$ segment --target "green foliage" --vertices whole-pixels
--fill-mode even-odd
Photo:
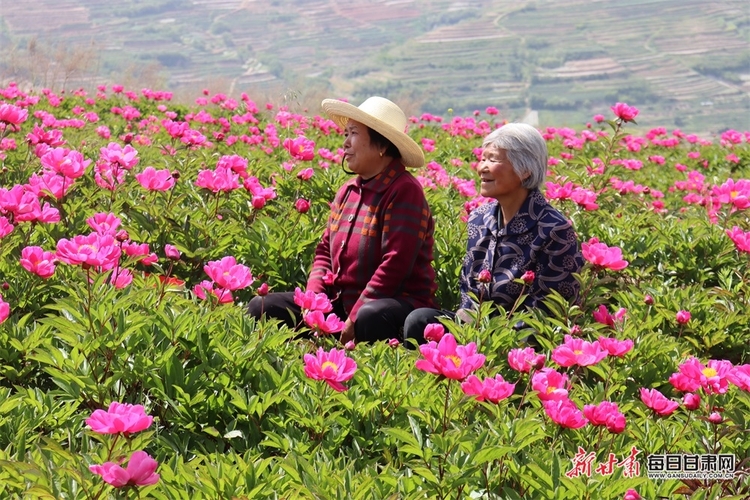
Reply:
[[[462,345],[473,341],[487,360],[477,373],[480,378],[500,376],[516,385],[512,395],[496,405],[466,396],[458,383],[416,369],[419,351],[383,344],[358,346],[349,354],[359,366],[345,393],[305,377],[303,355],[335,344],[334,338],[308,339],[274,322],[248,319],[244,309],[262,282],[279,292],[303,286],[336,189],[348,178],[337,165],[293,160],[270,132],[274,124],[280,144],[301,132],[334,155],[342,140],[317,119],[291,113],[249,112],[253,104],[186,106],[115,94],[86,103],[83,96],[69,95],[55,108],[44,99],[31,108],[69,119],[81,114],[78,106],[97,113],[100,121],[64,130],[65,144],[97,163],[101,148],[130,134],[140,161],[114,192],[98,186],[92,164],[64,197],[43,199],[60,212],[60,224],[20,223],[0,241],[1,292],[12,313],[0,327],[0,498],[98,499],[103,498],[511,498],[620,498],[632,487],[645,498],[746,498],[750,395],[731,384],[725,394],[707,395],[694,413],[681,408],[668,417],[657,417],[640,402],[640,388],[657,388],[676,401],[680,395],[667,381],[688,356],[748,363],[749,284],[748,255],[739,251],[724,232],[736,225],[750,230],[744,211],[719,201],[715,211],[685,201],[675,183],[688,177],[673,167],[679,162],[707,177],[701,196],[728,180],[746,178],[750,157],[747,144],[681,144],[670,148],[645,139],[639,152],[627,149],[623,122],[604,122],[599,138],[570,146],[559,135],[548,139],[549,152],[561,162],[550,166],[552,183],[572,182],[597,194],[598,210],[588,210],[568,199],[552,201],[572,220],[582,243],[593,237],[621,249],[629,267],[617,272],[587,264],[579,275],[582,293],[576,305],[552,293],[544,311],[502,310],[485,301],[469,322],[444,322]],[[464,118],[452,133],[425,120],[411,128],[412,137],[436,140],[426,159],[434,165],[419,171],[435,220],[435,265],[440,306],[453,310],[458,306],[457,280],[467,237],[463,219],[474,196],[455,187],[458,181],[475,178],[473,150],[492,125]],[[628,420],[620,435],[589,425],[577,430],[563,429],[548,419],[527,375],[514,372],[507,363],[510,349],[532,346],[547,356],[572,331],[591,341],[603,336],[634,340],[634,349],[623,358],[610,356],[594,366],[569,368],[571,400],[581,406],[615,401]],[[23,248],[33,245],[52,251],[61,239],[91,232],[86,220],[97,212],[115,213],[132,241],[148,244],[159,260],[149,267],[134,257],[122,262],[135,275],[128,287],[112,287],[108,273],[60,263],[49,280],[29,273],[19,263]],[[670,452],[696,454],[718,452],[734,454],[740,464],[735,480],[699,483],[648,479],[645,474],[645,455]],[[257,209],[246,189],[217,194],[194,185],[199,171],[213,168],[223,155],[237,154],[248,160],[248,172],[264,186],[274,186],[276,197]],[[207,278],[203,265],[231,254],[253,270],[254,286],[234,292],[234,305],[198,299],[192,288]],[[160,482],[150,487],[114,489],[87,468],[142,448],[159,461]],[[117,441],[86,429],[85,418],[114,401],[144,405],[155,422],[149,430]],[[2,133],[18,145],[3,151],[2,188],[25,183],[42,165],[24,138],[38,121],[32,116],[17,132],[6,127]],[[594,453],[594,466],[614,456],[621,461],[637,447],[642,473],[630,478],[621,467],[609,474],[569,475],[578,447]],[[190,148],[163,129],[161,105],[214,142],[211,146]],[[179,173],[175,187],[163,193],[144,190],[133,175],[150,165]],[[628,310],[612,328],[596,321],[592,315],[600,307]],[[613,177],[649,187],[640,193],[614,188]],[[142,115],[130,121],[111,109],[135,106]],[[183,255],[178,261],[164,258],[165,245],[175,245]],[[613,160],[638,159],[644,168],[631,171]],[[312,202],[304,215],[293,208],[298,197]],[[675,319],[678,310],[691,311],[691,320],[682,326]],[[107,125],[113,139],[103,139],[94,129]],[[303,182],[296,175],[308,167],[314,176]],[[722,413],[720,425],[706,420],[713,411]],[[596,159],[606,166],[606,174],[594,173]],[[653,154],[665,157],[664,166],[649,160]]]

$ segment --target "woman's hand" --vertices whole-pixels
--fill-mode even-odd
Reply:
[[[355,336],[354,324],[349,317],[345,322],[345,326],[341,333],[340,337],[340,341],[343,346],[350,341],[354,341]]]

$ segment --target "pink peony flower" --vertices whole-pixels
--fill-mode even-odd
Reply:
[[[470,375],[465,381],[461,383],[461,388],[465,395],[475,396],[478,401],[489,401],[496,404],[500,401],[507,398],[514,392],[515,384],[508,383],[503,379],[502,375],[498,375],[494,378],[487,378],[482,382],[474,375]]]
[[[308,327],[309,327],[317,333],[326,334],[330,334],[339,332],[343,330],[345,326],[345,322],[340,320],[338,316],[332,313],[325,317],[323,312],[319,310],[313,310],[305,314],[303,318]]]
[[[315,142],[303,136],[300,136],[294,139],[285,139],[283,142],[283,147],[289,151],[292,156],[296,159],[304,161],[309,161],[314,158],[315,150]]]
[[[624,122],[634,121],[639,112],[637,108],[629,106],[625,103],[618,102],[613,106],[611,108],[615,115]]]
[[[218,167],[214,170],[201,170],[198,175],[194,185],[202,188],[207,189],[215,193],[222,192],[230,192],[239,188],[241,185],[239,181],[239,175],[229,168],[224,168]]]
[[[169,169],[157,170],[153,167],[150,166],[145,168],[143,172],[135,175],[136,180],[140,183],[142,187],[150,191],[166,191],[173,187],[175,183],[175,181]]]
[[[305,365],[304,370],[306,377],[316,380],[323,380],[331,387],[338,392],[342,392],[347,389],[342,383],[352,378],[356,372],[357,366],[356,362],[352,359],[347,357],[344,350],[338,350],[334,348],[327,352],[321,346],[314,357],[312,354],[304,354],[304,361]]]
[[[622,341],[615,338],[612,338],[600,336],[598,340],[601,347],[605,349],[611,356],[622,357],[633,349],[633,342],[630,338]]]
[[[112,285],[117,289],[122,289],[126,287],[131,284],[133,279],[133,275],[130,269],[120,268],[118,272],[111,275],[109,282]]]
[[[299,307],[305,311],[320,311],[324,313],[332,311],[333,307],[329,299],[325,293],[316,293],[312,291],[308,291],[302,292],[298,286],[294,293],[294,301]]]
[[[550,368],[543,368],[533,375],[531,384],[534,391],[537,391],[539,399],[543,401],[567,399],[569,382],[568,378],[566,374],[562,374]]]
[[[442,339],[445,334],[445,329],[443,325],[439,323],[435,323],[426,325],[424,332],[424,340],[438,342]]]
[[[301,199],[297,199],[294,205],[296,210],[301,214],[304,214],[308,212],[310,208],[310,202],[307,200],[300,198]]]
[[[110,142],[107,147],[100,148],[100,160],[111,167],[117,166],[126,170],[130,170],[139,162],[138,153],[132,146],[127,145],[123,148],[120,144],[114,142]]]
[[[735,245],[736,249],[741,252],[750,253],[750,232],[746,232],[742,230],[739,226],[735,226],[730,230],[726,230],[726,234],[728,235]]]
[[[306,181],[310,179],[314,174],[314,170],[311,168],[306,168],[297,173],[297,177],[301,180]]]
[[[143,405],[122,404],[118,402],[112,402],[106,412],[100,409],[94,411],[85,423],[95,432],[101,434],[115,434],[122,433],[126,436],[146,429],[153,423],[153,417],[146,414]]]
[[[621,249],[617,247],[609,247],[605,244],[600,242],[597,238],[591,238],[588,242],[581,245],[583,257],[588,261],[598,267],[618,271],[628,267],[628,261],[623,260]]]
[[[597,405],[585,405],[583,412],[585,416],[592,425],[597,426],[605,426],[611,433],[618,434],[624,431],[626,424],[625,416],[620,412],[617,404],[608,401],[604,401]]]
[[[56,257],[54,252],[44,251],[41,247],[35,246],[29,246],[22,249],[20,262],[24,269],[45,279],[49,278],[54,274],[56,267]]]
[[[10,314],[10,305],[6,302],[3,299],[1,295],[0,297],[0,324],[6,321]]]
[[[121,223],[121,219],[116,216],[112,213],[96,213],[95,215],[87,219],[86,222],[95,232],[101,235],[106,235],[108,234],[113,236],[117,234],[117,229]]]
[[[105,482],[117,488],[121,488],[127,486],[146,486],[155,484],[159,481],[160,477],[155,471],[159,464],[144,451],[136,451],[131,456],[125,469],[118,465],[112,462],[107,462],[101,465],[93,465],[89,466],[90,471],[95,474],[100,475]]]
[[[635,489],[628,489],[625,494],[623,498],[623,500],[642,500],[642,498]]]
[[[652,389],[640,388],[640,396],[643,403],[657,414],[661,416],[667,416],[674,412],[679,406],[679,404],[665,397],[661,392],[656,389]]]
[[[577,429],[586,425],[587,421],[585,416],[571,400],[567,398],[556,400],[548,400],[543,403],[545,412],[550,419],[557,424],[566,428]]]
[[[565,335],[563,344],[553,349],[551,359],[560,366],[567,367],[575,365],[584,366],[588,366],[596,364],[607,356],[607,351],[601,348],[598,341],[592,343],[569,335]]]
[[[678,372],[673,374],[668,381],[678,390],[692,392],[702,387],[707,394],[724,394],[728,389],[729,380],[728,376],[732,372],[733,366],[731,362],[726,360],[709,360],[705,367],[696,357],[691,357],[678,367]]]
[[[13,104],[1,103],[0,106],[0,122],[13,126],[17,131],[19,125],[27,120],[28,116],[28,112],[27,110]]]
[[[480,271],[477,277],[477,281],[481,283],[490,283],[492,279],[492,275],[491,275],[490,271],[485,269],[485,270]]]
[[[168,259],[173,260],[179,260],[181,256],[181,254],[179,250],[174,246],[169,244],[165,244],[164,251],[165,251],[165,255]]]
[[[597,114],[593,116],[593,120],[597,123],[600,123],[604,121],[605,119],[604,115],[598,114]]]
[[[79,235],[69,240],[64,238],[57,241],[57,250],[56,255],[59,260],[67,264],[74,265],[85,264],[94,267],[101,267],[104,269],[112,269],[117,263],[122,253],[113,236],[108,234],[102,235],[96,233],[92,233],[87,236]]]
[[[614,315],[610,314],[605,305],[600,305],[596,311],[593,314],[594,319],[599,323],[606,325],[612,328],[614,328],[616,324],[623,321],[627,312],[626,308],[620,308]]]
[[[536,353],[533,347],[511,349],[508,354],[508,361],[511,368],[522,373],[529,373],[532,367],[533,369],[538,370],[542,368],[546,360],[546,356],[543,354],[536,354]]]
[[[229,303],[233,302],[233,297],[231,291],[218,287],[214,287],[214,282],[207,280],[205,280],[194,286],[193,291],[197,297],[203,300],[207,300],[209,295],[213,296],[217,299],[219,304]]]
[[[727,379],[733,384],[742,390],[750,392],[750,364],[740,365],[734,366],[732,370],[727,374]]]
[[[254,280],[249,268],[241,264],[238,264],[233,256],[227,256],[217,261],[210,261],[204,266],[204,270],[209,277],[221,288],[232,291],[245,288],[251,285]]]
[[[0,216],[0,240],[12,232],[14,228],[14,225],[10,223],[8,219],[4,216]]]
[[[71,179],[80,177],[85,174],[85,170],[91,162],[91,160],[84,160],[83,155],[79,152],[70,150],[66,148],[55,148],[47,150],[40,160],[44,168],[62,175]]]
[[[723,418],[721,414],[718,412],[713,412],[709,415],[708,420],[709,422],[715,425],[719,424],[723,422]]]
[[[698,394],[690,393],[686,393],[683,397],[683,403],[684,407],[688,410],[695,410],[700,407],[701,399]]]
[[[679,310],[676,314],[675,318],[678,324],[683,325],[687,324],[690,320],[691,318],[691,314],[689,311],[683,310]]]
[[[458,345],[453,335],[449,333],[443,336],[439,343],[433,341],[419,347],[421,355],[425,358],[416,361],[415,365],[417,369],[456,380],[463,380],[484,364],[485,356],[476,352],[476,344],[472,342],[466,345]]]

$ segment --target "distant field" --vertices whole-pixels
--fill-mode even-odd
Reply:
[[[709,2],[694,0],[541,0],[519,4],[498,0],[459,2],[446,0],[304,1],[276,0],[140,0],[113,4],[102,0],[25,0],[3,3],[0,42],[2,80],[14,79],[39,85],[91,86],[96,83],[119,82],[170,89],[180,96],[194,95],[197,87],[238,94],[243,91],[260,100],[314,108],[324,96],[342,96],[358,101],[372,94],[383,94],[400,102],[411,113],[468,113],[495,105],[506,119],[519,119],[532,109],[539,111],[540,126],[583,123],[619,99],[643,108],[639,125],[668,125],[706,134],[729,128],[750,129],[750,5],[744,0]]]

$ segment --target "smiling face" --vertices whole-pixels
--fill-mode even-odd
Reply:
[[[349,120],[346,125],[344,130],[345,140],[343,146],[346,156],[347,165],[350,170],[367,180],[381,172],[388,162],[380,154],[380,150],[370,141],[369,127],[353,120]]]
[[[483,149],[482,158],[477,167],[477,171],[481,180],[481,186],[480,190],[482,196],[498,199],[499,202],[504,197],[516,195],[517,193],[527,191],[522,186],[522,180],[515,172],[513,166],[507,158],[506,151],[493,145],[489,145]]]

